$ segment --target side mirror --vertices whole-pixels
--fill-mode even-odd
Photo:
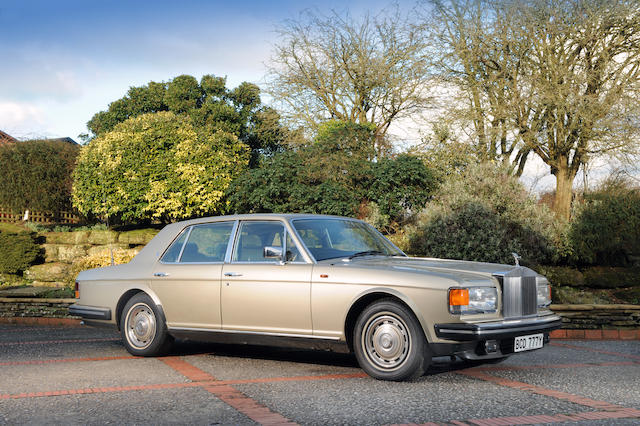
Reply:
[[[270,246],[265,246],[263,249],[263,257],[266,259],[275,259],[281,261],[283,261],[283,252],[282,247]]]

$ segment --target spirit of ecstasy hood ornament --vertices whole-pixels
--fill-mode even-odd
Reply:
[[[514,258],[515,262],[515,266],[520,266],[520,264],[519,262],[521,258],[522,257],[515,252],[513,252],[511,253]]]

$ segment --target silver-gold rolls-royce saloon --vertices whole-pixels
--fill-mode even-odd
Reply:
[[[290,214],[255,214],[194,219],[168,225],[128,263],[84,271],[77,276],[77,303],[70,307],[70,313],[82,317],[86,323],[110,324],[119,328],[126,349],[134,355],[153,356],[166,352],[175,338],[275,345],[286,343],[313,348],[340,348],[353,351],[362,369],[375,378],[390,380],[406,380],[422,375],[434,356],[456,356],[470,360],[498,360],[517,353],[541,348],[548,339],[548,332],[561,326],[560,318],[549,311],[550,289],[548,280],[527,267],[441,259],[408,257],[370,225],[355,219],[333,216]]]

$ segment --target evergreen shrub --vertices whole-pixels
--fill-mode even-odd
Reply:
[[[41,252],[41,249],[36,240],[36,234],[27,232],[19,232],[19,233],[0,231],[0,273],[13,274],[18,274],[25,270],[37,260]]]

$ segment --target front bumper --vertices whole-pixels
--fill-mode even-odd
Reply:
[[[548,333],[561,327],[562,323],[561,318],[556,315],[548,315],[541,317],[529,318],[482,323],[467,323],[435,324],[435,331],[438,338],[460,341],[497,340],[519,336],[525,334]]]
[[[549,340],[549,333],[561,326],[561,318],[555,315],[547,315],[542,317],[528,318],[523,319],[471,324],[467,323],[439,324],[435,326],[436,335],[441,338],[456,341],[448,343],[436,343],[429,345],[433,356],[449,356],[454,355],[466,360],[475,360],[484,361],[501,358],[514,354],[514,338],[518,336],[543,333],[545,345]],[[485,345],[489,342],[493,342],[495,348],[489,352]]]
[[[74,304],[69,307],[69,311],[70,315],[79,316],[84,319],[92,320],[111,320],[111,310],[108,308],[97,307]]]

